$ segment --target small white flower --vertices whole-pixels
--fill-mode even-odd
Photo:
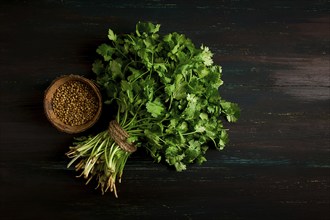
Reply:
[[[211,66],[213,63],[212,57],[213,55],[211,51],[210,52],[209,48],[203,45],[201,47],[202,51],[201,56],[202,59],[204,64],[207,66]]]

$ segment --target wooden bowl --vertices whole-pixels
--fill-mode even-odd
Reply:
[[[96,85],[90,80],[78,75],[64,75],[54,80],[45,92],[44,99],[44,110],[46,115],[48,119],[52,124],[54,126],[59,130],[63,132],[71,134],[83,132],[94,125],[100,117],[102,108],[102,100],[100,92]],[[94,117],[92,119],[81,125],[71,126],[63,122],[55,115],[52,103],[54,95],[58,88],[69,81],[78,81],[83,83],[91,88],[91,90],[95,92],[98,103],[98,107]]]

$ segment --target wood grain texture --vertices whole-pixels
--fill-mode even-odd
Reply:
[[[241,0],[231,1],[166,1],[162,0],[122,1],[65,1],[40,0],[36,1],[0,1],[0,103],[1,124],[0,131],[1,219],[206,219],[330,219],[330,45],[330,30],[329,1],[322,0],[308,1],[260,1]],[[231,142],[224,151],[210,150],[207,155],[208,160],[203,166],[191,165],[187,171],[178,173],[161,164],[153,163],[145,152],[137,151],[130,158],[126,167],[122,182],[118,187],[119,198],[115,199],[112,194],[101,196],[100,192],[94,190],[94,182],[85,187],[83,180],[75,178],[76,172],[65,167],[69,160],[64,156],[74,136],[59,132],[50,125],[43,113],[43,93],[53,79],[64,74],[77,74],[90,76],[92,63],[96,56],[95,48],[106,39],[107,28],[111,28],[117,32],[132,32],[138,20],[162,23],[162,33],[175,31],[184,33],[196,43],[209,46],[215,54],[214,61],[223,66],[223,79],[225,83],[220,90],[222,97],[239,103],[242,109],[242,116],[237,124],[228,124]],[[108,123],[100,121],[89,132],[101,130]]]

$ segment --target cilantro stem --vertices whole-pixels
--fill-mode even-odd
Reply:
[[[136,129],[134,130],[128,130],[128,132],[130,135],[134,134],[135,135],[143,133],[145,131],[142,129]]]
[[[122,52],[122,48],[121,50],[116,43],[114,45],[117,52],[118,52],[124,57],[127,59],[129,58]]]
[[[137,80],[141,78],[145,75],[151,71],[149,70],[146,71],[142,73],[142,74],[135,78],[133,78],[135,79],[129,82],[132,83],[133,83],[137,81]]]
[[[181,135],[185,136],[194,134],[199,133],[201,133],[197,131],[193,131],[191,132],[184,133]]]
[[[133,64],[131,63],[137,63],[135,62],[137,61],[133,60],[129,62],[128,62],[124,68],[123,73],[126,73],[126,71],[129,65]]]

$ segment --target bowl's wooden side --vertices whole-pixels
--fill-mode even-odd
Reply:
[[[66,75],[58,78],[54,80],[45,92],[44,99],[44,110],[46,115],[48,119],[52,124],[54,126],[59,130],[63,132],[70,133],[70,134],[83,132],[94,125],[100,117],[102,109],[102,98],[99,90],[95,84],[90,80],[89,80],[84,77],[77,75]],[[52,107],[52,99],[55,92],[60,86],[67,82],[72,80],[76,80],[84,83],[91,87],[97,96],[99,105],[98,110],[93,119],[82,125],[76,126],[70,126],[64,123],[56,117],[56,116]]]

